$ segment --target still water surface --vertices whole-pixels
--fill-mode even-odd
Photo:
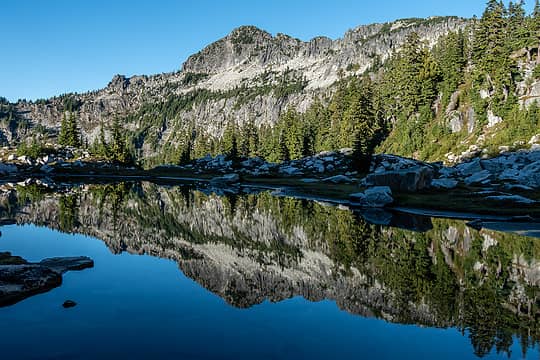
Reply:
[[[0,347],[3,359],[177,358],[182,359],[384,359],[405,358],[447,359],[486,358],[538,358],[536,261],[540,258],[538,239],[490,231],[475,232],[459,221],[430,219],[431,229],[421,232],[370,224],[351,211],[304,201],[272,197],[267,193],[224,197],[179,187],[162,187],[150,184],[82,186],[63,193],[19,194],[16,201],[3,199],[4,219],[10,218],[19,224],[1,227],[0,251],[9,251],[30,261],[59,256],[88,256],[95,260],[95,268],[65,274],[63,286],[0,310]],[[68,298],[79,304],[70,310],[60,306]],[[422,230],[426,230],[426,219],[420,219]]]

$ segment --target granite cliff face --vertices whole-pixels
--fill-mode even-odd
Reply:
[[[178,72],[149,76],[134,76],[130,78],[118,75],[102,90],[80,94],[70,94],[34,102],[20,101],[13,105],[17,116],[16,123],[3,121],[0,126],[4,143],[14,143],[33,134],[54,139],[58,132],[64,111],[69,108],[77,113],[84,137],[90,144],[98,136],[100,124],[109,125],[114,117],[126,118],[125,127],[136,135],[138,144],[146,156],[153,155],[161,145],[178,143],[178,133],[188,126],[194,126],[213,136],[221,136],[227,121],[233,121],[239,124],[252,120],[258,125],[275,123],[282,111],[292,105],[301,111],[305,110],[314,98],[330,94],[340,73],[350,74],[360,73],[382,62],[398,50],[411,32],[417,32],[424,41],[433,44],[442,35],[465,26],[468,21],[458,18],[435,17],[428,19],[408,19],[390,23],[361,26],[347,32],[342,39],[332,40],[321,36],[306,42],[281,34],[275,36],[252,26],[241,27],[189,58]],[[168,101],[177,101],[181,104],[165,115],[155,116],[150,108],[160,106]]]

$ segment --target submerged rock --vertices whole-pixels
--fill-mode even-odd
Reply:
[[[68,309],[66,308],[71,308],[76,306],[78,304],[74,301],[70,300],[66,300],[62,305],[62,307]]]
[[[0,253],[0,307],[14,304],[24,299],[37,294],[46,292],[61,285],[62,281],[62,274],[67,271],[74,270],[80,270],[93,267],[94,263],[90,258],[86,257],[56,258],[46,259],[38,263],[29,263],[25,260],[17,256],[13,256],[9,253]]]
[[[51,258],[43,260],[37,264],[44,266],[62,274],[68,271],[75,271],[82,270],[88,268],[92,268],[94,264],[93,260],[87,257],[70,257],[60,258]]]

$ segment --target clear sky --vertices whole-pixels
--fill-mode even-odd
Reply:
[[[321,35],[338,38],[348,29],[364,24],[389,21],[409,17],[427,17],[433,15],[481,16],[486,0],[454,0],[450,1],[416,0],[324,0],[231,0],[227,1],[195,0],[4,0],[0,8],[0,95],[13,101],[20,98],[33,99],[48,97],[68,92],[81,92],[105,87],[114,74],[152,74],[178,70],[185,59],[208,44],[228,34],[232,29],[241,25],[254,25],[273,33],[281,32],[305,40]]]

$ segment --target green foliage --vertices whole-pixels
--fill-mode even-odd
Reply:
[[[71,194],[62,196],[59,201],[59,229],[64,232],[69,233],[74,232],[75,228],[79,223],[78,219],[79,209],[78,202],[79,204],[79,198],[76,194]]]
[[[75,112],[79,110],[81,105],[81,104],[80,100],[73,95],[65,95],[62,100],[64,111],[70,112]]]
[[[238,131],[235,123],[229,122],[226,127],[224,133],[222,141],[223,145],[222,146],[224,154],[226,154],[230,160],[237,161],[239,157],[238,143],[237,136]]]
[[[64,113],[60,131],[58,138],[58,143],[63,146],[79,147],[82,145],[81,134],[76,116],[73,112],[69,112],[69,114]]]
[[[206,79],[208,76],[208,74],[187,72],[182,80],[182,85],[186,86],[187,85],[195,85],[202,80]]]
[[[134,157],[132,152],[128,145],[128,142],[125,130],[122,127],[118,118],[114,118],[110,131],[111,136],[109,141],[106,140],[105,132],[103,122],[100,126],[100,132],[98,137],[90,149],[90,152],[95,156],[103,160],[110,161],[124,165],[132,165],[134,162]]]
[[[17,148],[17,156],[28,156],[35,159],[36,158],[50,154],[54,152],[54,149],[51,148],[44,145],[42,141],[35,139],[37,138],[32,138],[31,143],[22,142]]]

